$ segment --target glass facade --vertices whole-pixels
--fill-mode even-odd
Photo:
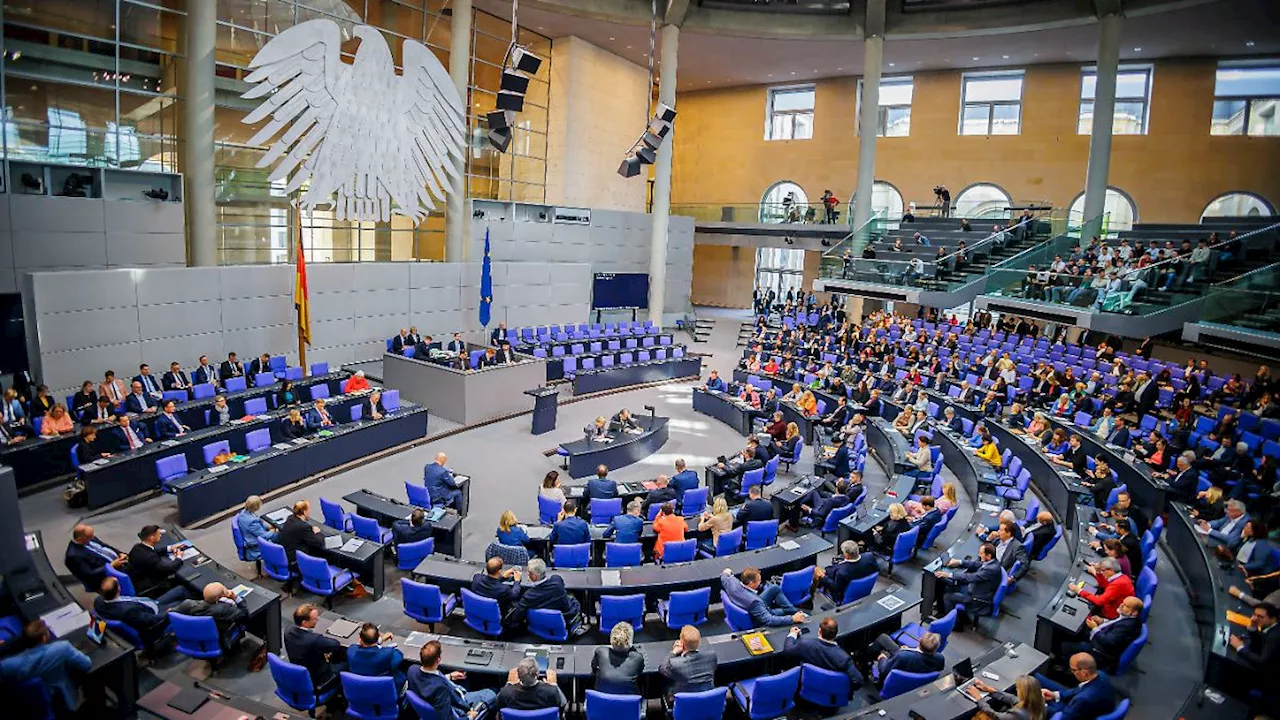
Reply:
[[[189,0],[5,0],[3,73],[4,151],[10,159],[181,172],[181,114],[185,11]],[[221,264],[287,262],[296,221],[284,182],[268,182],[270,168],[255,167],[267,148],[248,144],[266,121],[250,126],[241,121],[257,102],[243,100],[248,64],[260,48],[279,32],[309,19],[328,18],[344,31],[343,60],[350,63],[359,45],[350,32],[355,25],[368,24],[384,32],[399,72],[404,40],[423,42],[448,69],[451,26],[446,0],[217,0],[215,146],[218,257]],[[509,152],[500,155],[487,146],[484,114],[493,109],[511,34],[511,22],[476,10],[473,15],[467,174],[471,197],[532,202],[544,202],[550,66],[550,39],[520,28],[517,40],[545,60],[537,76],[532,79]],[[301,218],[303,241],[310,262],[443,259],[444,248],[443,207],[419,224],[395,215],[389,223],[337,221],[332,212],[316,211]]]

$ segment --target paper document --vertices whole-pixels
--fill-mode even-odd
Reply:
[[[276,449],[283,450],[288,450],[291,446],[287,443],[275,443],[272,447]]]
[[[90,464],[97,466],[101,466],[107,464],[110,460],[107,458],[100,458],[94,461]]]
[[[87,627],[91,621],[89,613],[77,604],[72,603],[41,616],[41,618],[55,637],[64,638],[78,630]]]
[[[363,546],[364,542],[363,540],[356,538],[352,538],[346,541],[341,547],[342,551],[350,553],[358,551]]]
[[[253,588],[243,584],[240,584],[232,588],[231,592],[238,598],[243,598],[249,595],[253,592]]]
[[[603,570],[601,573],[601,580],[602,586],[609,587],[617,587],[621,585],[620,571],[614,570]]]
[[[221,465],[215,465],[207,469],[211,473],[220,473],[229,470],[230,466],[225,464]]]
[[[38,536],[34,533],[27,533],[25,536],[25,543],[27,551],[34,551],[40,548],[40,544]]]
[[[800,545],[796,541],[788,539],[778,543],[779,547],[788,550],[794,550],[799,549]]]
[[[264,516],[273,523],[278,525],[283,523],[290,516],[290,510],[286,508],[281,508]]]
[[[324,538],[324,544],[327,549],[336,549],[342,547],[343,543],[341,536],[337,535],[332,535]]]
[[[172,440],[167,440],[160,442],[161,446],[166,447],[173,447],[179,444],[179,441],[170,439]]]
[[[200,551],[194,547],[187,547],[181,551],[178,557],[182,560],[189,560],[200,556]]]
[[[892,611],[905,604],[906,602],[894,595],[887,595],[881,599],[876,603],[887,610]]]
[[[980,503],[978,507],[982,510],[987,511],[991,511],[1000,510],[999,506],[985,503]]]
[[[408,647],[421,648],[434,636],[418,631],[413,631],[404,641],[404,645]]]
[[[1195,525],[1194,528],[1196,532],[1202,535],[1208,535],[1211,531],[1211,529],[1199,525]]]

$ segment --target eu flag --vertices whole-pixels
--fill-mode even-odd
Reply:
[[[480,287],[479,321],[486,328],[490,321],[493,296],[490,249],[489,231],[486,227],[486,233]]]

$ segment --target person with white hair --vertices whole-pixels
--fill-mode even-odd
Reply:
[[[592,672],[596,691],[615,694],[630,695],[638,694],[638,681],[645,668],[645,659],[643,653],[633,644],[634,632],[632,625],[628,622],[619,622],[610,630],[610,643],[608,647],[602,646],[597,648],[592,660]]]
[[[577,599],[568,593],[563,578],[557,575],[548,575],[546,564],[541,558],[532,558],[526,566],[519,597],[503,621],[508,627],[515,628],[525,623],[528,611],[536,609],[549,609],[558,611],[564,616],[566,629],[571,633],[580,635],[588,630],[581,616],[581,608]]]
[[[343,384],[343,394],[350,394],[370,390],[370,385],[363,370],[358,370]]]
[[[508,674],[507,683],[498,693],[494,706],[498,717],[504,709],[527,711],[534,711],[557,707],[562,715],[567,710],[568,702],[565,696],[558,686],[556,670],[548,668],[545,681],[540,681],[537,661],[531,657],[524,657]]]

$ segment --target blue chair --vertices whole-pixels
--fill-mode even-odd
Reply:
[[[618,543],[610,542],[605,544],[605,561],[606,567],[628,567],[641,565],[643,561],[643,551],[641,543]]]
[[[680,562],[688,562],[693,560],[697,551],[696,540],[692,539],[676,542],[669,542],[664,544],[664,554],[662,560],[662,564],[668,564]]]
[[[846,588],[845,593],[839,604],[846,605],[866,597],[870,595],[874,590],[878,574],[873,574],[862,578],[851,581]]]
[[[786,472],[790,472],[793,465],[799,462],[801,457],[804,446],[804,441],[801,437],[795,445],[794,453],[787,455],[779,454],[780,463],[787,465]]]
[[[429,629],[434,631],[434,623],[441,622],[452,613],[457,603],[457,596],[452,594],[443,594],[437,585],[420,583],[407,578],[402,578],[401,582],[404,610],[404,614],[417,621],[428,625]]]
[[[1148,531],[1152,534],[1154,541],[1158,543],[1162,535],[1165,525],[1163,517],[1158,516],[1152,521]]]
[[[1038,562],[1044,559],[1052,548],[1059,542],[1062,537],[1062,528],[1060,525],[1055,527],[1055,532],[1049,541],[1045,543],[1044,547],[1037,550],[1034,560]]]
[[[333,697],[339,686],[334,682],[325,692],[317,692],[312,682],[310,674],[305,667],[290,663],[273,653],[267,656],[271,674],[276,686],[275,695],[293,709],[306,712],[313,717],[317,706],[325,703]]]
[[[518,710],[507,708],[501,709],[499,720],[559,720],[560,714],[558,707],[551,707],[538,710]],[[429,717],[420,714],[420,720],[437,720],[435,714]],[[414,698],[409,698],[412,705]],[[427,707],[434,713],[434,708]]]
[[[766,487],[775,481],[777,474],[778,467],[781,461],[780,456],[776,455],[767,462],[764,467],[764,474],[762,484]]]
[[[650,506],[646,518],[648,522],[653,522],[661,511],[661,505],[655,503]]]
[[[478,632],[493,637],[499,637],[502,632],[502,617],[498,602],[492,599],[477,595],[466,588],[460,588],[464,617],[464,623]]]
[[[270,447],[272,443],[269,429],[265,428],[261,428],[249,432],[245,436],[246,449],[248,453],[264,450]]]
[[[148,650],[140,635],[131,627],[119,621],[108,619],[104,619],[107,629],[112,631],[128,642],[137,650]]]
[[[699,557],[722,557],[736,553],[741,545],[743,534],[743,528],[740,527],[728,532],[721,533],[716,540],[713,555],[704,549],[699,551]]]
[[[348,704],[347,714],[360,720],[396,720],[400,714],[401,700],[394,678],[385,676],[377,677],[367,677],[344,671],[340,675],[343,692]]]
[[[1148,629],[1145,623],[1142,626],[1139,636],[1123,651],[1117,663],[1115,677],[1126,673],[1148,640]]]
[[[735,632],[746,632],[754,629],[755,626],[748,612],[731,601],[726,595],[722,595],[721,599],[726,621],[730,628]]]
[[[273,579],[286,583],[296,577],[296,573],[291,570],[285,549],[280,545],[265,539],[259,538],[259,544],[263,573]]]
[[[717,687],[710,690],[699,692],[675,693],[672,709],[673,720],[720,720],[724,715],[727,698],[727,690],[722,687]]]
[[[590,515],[590,523],[596,525],[608,525],[614,516],[622,514],[622,498],[609,498],[607,499],[594,499],[589,503]]]
[[[321,507],[324,520],[324,524],[334,529],[345,532],[351,532],[352,528],[351,515],[342,510],[341,506],[336,503],[321,496],[319,500]]]
[[[224,452],[231,453],[229,441],[223,440],[208,444],[202,446],[202,456],[206,467],[212,467],[214,459],[219,453]]]
[[[244,406],[246,415],[253,416],[264,415],[267,411],[267,402],[265,398],[260,397],[246,399]]]
[[[327,399],[331,397],[331,394],[328,385],[324,383],[320,383],[310,387],[309,392],[311,400],[323,399]]]
[[[189,471],[188,465],[185,455],[180,454],[159,459],[155,461],[155,467],[162,486],[167,490],[169,481],[175,479],[185,476]]]
[[[632,595],[602,595],[598,603],[599,626],[603,629],[611,628],[619,622],[627,622],[637,631],[642,631],[645,613],[645,594],[636,594]]]
[[[886,700],[911,691],[937,679],[941,675],[938,671],[923,673],[912,673],[894,669],[888,675],[885,679],[881,690],[879,694],[882,699]]]
[[[734,683],[730,686],[730,690],[738,704],[750,720],[768,720],[786,715],[794,708],[801,672],[801,667],[796,667],[778,674],[763,676]]]
[[[216,393],[216,387],[211,383],[192,385],[192,395],[193,399],[205,399],[214,397]]]
[[[553,549],[553,565],[557,568],[585,568],[589,566],[591,543],[586,543],[577,544],[555,545]]]
[[[709,491],[709,489],[704,487],[691,489],[686,491],[683,497],[681,505],[681,514],[686,517],[694,516],[700,514],[705,510]]]
[[[14,684],[11,695],[13,699],[17,701],[16,706],[10,708],[11,713],[16,711],[17,716],[30,720],[56,720],[57,716],[54,711],[52,700],[44,683],[38,678],[33,678]]]
[[[128,574],[115,568],[109,564],[104,566],[107,575],[117,579],[122,595],[131,596],[138,596],[131,578]]]
[[[900,645],[905,645],[911,647],[918,647],[918,640],[925,632],[933,632],[939,635],[941,640],[938,650],[939,654],[945,650],[949,637],[955,626],[957,618],[957,611],[954,607],[949,613],[923,626],[914,621],[891,635],[892,639]]]
[[[1116,707],[1112,712],[1105,715],[1098,716],[1096,720],[1124,720],[1130,707],[1130,700],[1126,698],[1120,700]],[[1063,714],[1060,712],[1054,714],[1050,720],[1062,720]]]
[[[353,513],[350,517],[353,531],[357,537],[383,544],[391,542],[393,536],[390,529],[381,527],[375,518],[365,517]]]
[[[264,373],[258,373],[253,376],[253,384],[255,388],[268,387],[274,384],[276,379],[274,374],[269,372]]]
[[[383,391],[382,398],[383,407],[388,414],[397,411],[400,407],[400,401],[399,390],[390,389]]]
[[[887,561],[889,566],[888,573],[892,574],[894,565],[906,562],[913,558],[916,552],[916,542],[920,528],[916,526],[898,535],[895,540],[892,554],[887,557],[878,553],[876,555]]]
[[[546,526],[554,525],[562,508],[562,504],[558,502],[553,498],[549,498],[539,494],[538,499],[539,523]]]
[[[668,628],[677,630],[686,625],[699,625],[707,621],[707,611],[710,595],[710,586],[693,590],[671,592],[667,599],[658,599],[657,604],[657,612]]]
[[[418,508],[431,509],[431,498],[428,489],[423,485],[410,481],[405,481],[406,496],[410,505]]]
[[[852,503],[847,505],[837,508],[829,512],[820,530],[820,534],[825,537],[827,534],[837,532],[841,521],[854,513],[857,508],[859,503]],[[866,496],[865,491],[859,499]]]
[[[798,695],[804,701],[814,706],[833,711],[846,705],[851,701],[853,689],[849,676],[845,673],[826,670],[805,662],[801,667],[801,672]]]
[[[763,520],[761,521],[748,521],[745,530],[745,550],[753,550],[776,544],[778,536],[778,520]]]
[[[161,403],[166,403],[173,400],[176,404],[181,404],[187,401],[189,397],[186,390],[163,391]]]
[[[741,479],[741,485],[737,494],[738,499],[742,499],[748,497],[750,487],[755,486],[763,486],[763,482],[765,473],[765,469],[763,467],[743,473]]]
[[[314,557],[300,551],[295,554],[301,578],[301,584],[303,588],[313,593],[324,597],[325,608],[332,609],[332,599],[334,595],[353,584],[356,578],[351,571],[338,568],[331,565],[323,559]]]
[[[397,568],[402,571],[412,573],[417,566],[428,556],[434,553],[434,538],[427,538],[420,541],[396,545],[397,559]]]
[[[792,604],[797,606],[808,601],[811,597],[811,591],[814,573],[816,565],[811,567],[789,572],[783,574],[780,589]]]
[[[586,720],[627,720],[644,717],[644,699],[641,695],[625,694],[613,694],[591,690],[586,690]]]
[[[287,364],[287,360],[285,356],[270,356],[268,366],[270,370],[278,375],[286,372],[288,368]]]
[[[932,548],[937,539],[946,529],[947,524],[945,516],[944,520],[936,523],[930,528],[929,532],[924,538],[920,546],[922,548]]]
[[[177,639],[177,651],[190,657],[215,661],[224,656],[217,626],[213,618],[205,616],[196,617],[170,611],[168,615],[171,628]],[[240,631],[238,629],[233,635],[233,639],[238,636]]]
[[[329,363],[325,362],[319,362],[310,364],[310,373],[313,377],[329,374]]]
[[[233,517],[231,525],[231,532],[238,559],[242,561],[248,561],[244,538],[243,534],[239,527],[238,523]]]
[[[552,642],[566,642],[568,638],[568,629],[565,623],[564,616],[560,611],[549,609],[533,609],[528,611],[527,616],[528,630],[533,634],[545,640]]]
[[[241,392],[247,389],[246,377],[242,376],[227,378],[224,382],[224,386],[227,392]]]
[[[1159,584],[1158,577],[1152,569],[1144,566],[1140,571],[1134,584],[1136,596],[1141,597],[1154,596]]]

